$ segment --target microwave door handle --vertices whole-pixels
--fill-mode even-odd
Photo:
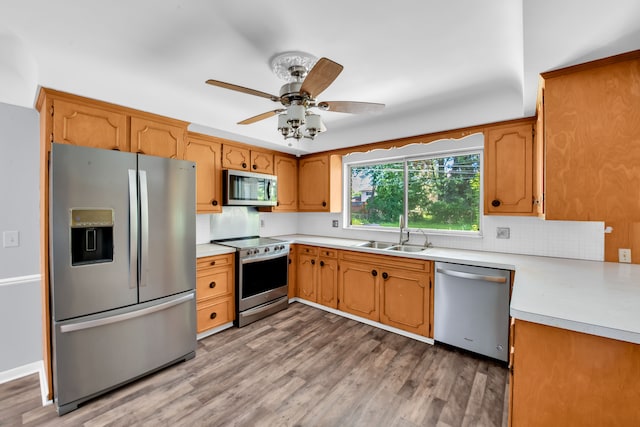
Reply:
[[[137,260],[138,248],[138,189],[136,171],[132,169],[128,169],[128,176],[129,198],[129,288],[133,289],[137,287],[138,279],[138,264]]]
[[[139,173],[140,185],[140,237],[141,244],[139,264],[140,264],[140,286],[143,287],[147,285],[149,244],[149,233],[148,188],[146,171],[140,169]]]
[[[271,200],[271,196],[270,192],[271,186],[271,182],[269,179],[267,182],[267,200]]]

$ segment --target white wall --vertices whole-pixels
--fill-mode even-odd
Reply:
[[[0,178],[0,349],[0,381],[4,378],[1,374],[42,360],[42,333],[39,246],[39,114],[34,110],[0,103]],[[19,231],[19,246],[4,248],[1,234],[6,231]]]

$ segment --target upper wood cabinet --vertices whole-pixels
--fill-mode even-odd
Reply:
[[[303,212],[307,211],[316,212],[341,212],[342,196],[341,192],[342,186],[342,169],[341,156],[335,155],[314,155],[303,158],[299,160],[298,178],[298,210]]]
[[[224,144],[222,154],[222,164],[223,168],[249,171],[253,172],[270,174],[274,174],[274,156],[272,153],[229,144]]]
[[[221,144],[211,137],[197,134],[189,133],[187,137],[184,153],[184,159],[196,162],[196,209],[197,213],[219,213],[222,211],[221,162]]]
[[[138,153],[163,157],[167,158],[182,159],[184,148],[185,131],[184,127],[145,118],[131,117],[131,151]]]
[[[129,143],[126,114],[78,103],[70,102],[60,99],[54,99],[52,103],[53,137],[54,142],[98,148],[123,151],[129,151]]]
[[[485,193],[484,208],[485,214],[514,215],[533,215],[537,214],[534,197],[533,148],[533,120],[523,123],[493,128],[489,128],[486,133],[485,146]]]
[[[271,209],[274,212],[296,212],[298,208],[298,163],[296,158],[276,154],[274,157],[274,170],[278,180],[278,198],[277,205]]]

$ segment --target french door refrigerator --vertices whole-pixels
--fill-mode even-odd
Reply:
[[[146,374],[195,355],[196,340],[195,295],[195,163],[187,161],[53,143],[50,161],[50,298],[54,398],[59,415],[69,412],[87,400]]]

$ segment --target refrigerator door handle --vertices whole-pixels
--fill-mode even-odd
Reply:
[[[137,261],[138,245],[138,224],[137,181],[136,170],[130,169],[128,170],[129,186],[129,258],[129,288],[133,289],[137,287],[138,277],[138,265]]]
[[[127,313],[112,316],[100,319],[91,320],[72,324],[62,325],[60,328],[61,333],[73,332],[83,330],[89,329],[119,322],[139,317],[146,316],[153,313],[165,310],[171,307],[181,304],[190,300],[194,299],[194,293],[192,292],[179,298],[139,310]]]
[[[148,198],[147,175],[145,170],[139,170],[140,188],[140,232],[141,242],[139,266],[140,268],[140,286],[143,287],[147,285],[147,273],[149,256],[149,203]]]

